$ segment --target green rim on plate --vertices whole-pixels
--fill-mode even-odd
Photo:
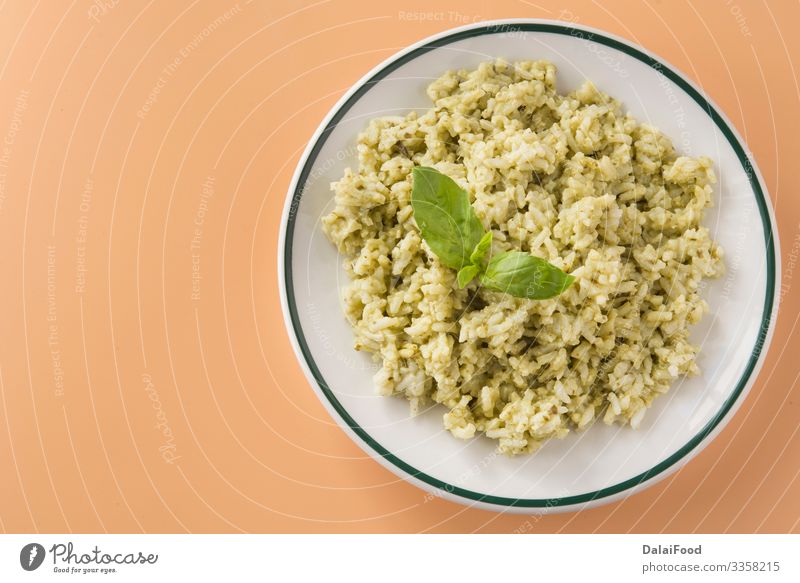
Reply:
[[[542,32],[567,35],[599,43],[626,53],[662,73],[679,87],[705,110],[731,145],[743,167],[754,193],[763,225],[767,255],[767,283],[760,332],[744,372],[734,390],[721,408],[701,431],[675,453],[645,472],[612,486],[588,493],[551,499],[508,498],[479,493],[451,485],[416,469],[393,454],[374,439],[352,418],[333,393],[318,368],[308,347],[299,319],[293,289],[292,260],[292,245],[296,213],[289,213],[285,239],[284,260],[286,295],[292,326],[305,361],[324,395],[343,420],[360,439],[385,460],[409,475],[447,493],[479,502],[503,506],[522,507],[558,507],[584,503],[621,493],[662,473],[686,456],[714,430],[733,406],[749,381],[761,353],[770,322],[773,307],[776,277],[774,240],[768,208],[764,193],[751,163],[742,146],[729,126],[712,105],[680,75],[653,57],[623,42],[592,31],[558,24],[542,23],[495,24],[464,30],[434,40],[407,53],[387,64],[359,87],[336,112],[321,133],[306,159],[292,196],[291,209],[298,209],[306,181],[317,157],[332,130],[356,102],[375,84],[402,65],[429,51],[463,39],[489,34],[523,32]]]

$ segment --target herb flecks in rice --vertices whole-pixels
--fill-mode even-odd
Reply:
[[[637,427],[655,397],[668,391],[676,377],[698,373],[695,361],[699,349],[688,341],[689,325],[697,323],[708,309],[699,292],[703,278],[719,276],[723,272],[722,252],[701,223],[705,209],[711,205],[714,176],[711,159],[678,156],[667,136],[623,113],[620,105],[586,81],[576,92],[560,96],[555,88],[556,67],[544,61],[509,63],[483,63],[475,71],[448,72],[427,88],[434,106],[425,113],[373,119],[358,138],[359,164],[333,185],[336,208],[322,220],[325,232],[346,258],[345,267],[352,281],[344,293],[345,312],[355,331],[355,349],[369,351],[382,366],[374,380],[381,394],[407,397],[414,412],[435,402],[445,405],[444,424],[456,437],[470,438],[480,432],[497,441],[503,454],[532,452],[548,439],[588,425],[596,417]],[[472,204],[485,229],[493,231],[492,253],[519,250],[543,258],[576,278],[574,284],[558,297],[538,302],[480,288],[477,280],[459,290],[454,271],[442,265],[420,237],[411,209],[412,170],[415,165],[433,167],[452,178],[473,197]]]

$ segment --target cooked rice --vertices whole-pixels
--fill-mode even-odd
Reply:
[[[358,167],[333,184],[336,208],[322,220],[324,231],[346,259],[344,265],[352,282],[344,292],[344,308],[355,334],[355,349],[370,352],[381,367],[374,380],[380,394],[406,397],[415,413],[434,402],[445,405],[444,426],[456,437],[468,439],[480,432],[498,441],[501,453],[517,454],[536,450],[544,441],[587,426],[596,418],[637,427],[654,398],[668,391],[676,377],[695,374],[698,349],[688,339],[689,325],[697,323],[708,308],[700,293],[703,277],[717,277],[723,272],[722,251],[701,223],[705,209],[711,205],[715,177],[710,158],[678,156],[666,135],[622,112],[621,105],[586,81],[577,91],[562,96],[556,92],[556,68],[546,61],[508,63],[501,60],[481,64],[476,70],[446,73],[427,88],[434,106],[426,112],[373,119],[358,137]],[[476,214],[493,234],[493,253],[516,249],[539,256],[576,277],[575,283],[558,298],[542,301],[523,299],[481,288],[477,279],[460,291],[454,270],[442,265],[420,237],[410,206],[414,165],[435,167],[469,192]]]

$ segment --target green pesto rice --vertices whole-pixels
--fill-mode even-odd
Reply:
[[[351,282],[343,293],[345,314],[354,329],[355,349],[369,352],[381,367],[373,379],[379,393],[407,398],[414,413],[434,404],[444,405],[443,424],[456,437],[468,440],[479,433],[496,440],[502,454],[519,454],[536,450],[545,441],[585,427],[597,418],[638,428],[648,407],[681,376],[696,374],[698,348],[689,341],[689,326],[698,322],[708,308],[700,293],[702,278],[719,276],[723,272],[722,251],[702,224],[704,210],[711,205],[715,177],[710,158],[678,156],[667,136],[623,113],[621,105],[586,81],[577,91],[562,96],[556,90],[556,68],[546,61],[508,63],[501,60],[481,64],[477,69],[446,73],[427,88],[433,105],[427,112],[373,119],[358,137],[358,165],[333,184],[336,208],[323,219],[323,229],[342,255]],[[421,238],[411,208],[412,170],[416,165],[433,167],[454,179],[470,196],[479,219],[493,235],[492,253],[518,249],[543,258],[577,278],[561,296],[548,300],[528,300],[481,288],[478,280],[458,290],[455,271],[443,266]]]

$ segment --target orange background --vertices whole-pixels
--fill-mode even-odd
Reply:
[[[280,2],[76,0],[71,3],[7,0],[0,9],[0,515],[0,529],[10,532],[240,532],[661,532],[800,532],[800,401],[797,327],[800,299],[788,260],[800,250],[800,114],[798,81],[800,4],[789,1],[532,2],[512,0],[390,3],[354,1]],[[432,33],[473,21],[501,17],[566,18],[629,38],[669,60],[705,88],[743,134],[763,173],[777,213],[784,260],[783,301],[774,340],[758,381],[738,414],[715,442],[677,474],[625,501],[580,513],[535,517],[494,514],[430,498],[366,457],[329,418],[308,385],[291,351],[279,305],[275,258],[280,217],[288,183],[303,148],[330,106],[366,71],[401,48]]]

